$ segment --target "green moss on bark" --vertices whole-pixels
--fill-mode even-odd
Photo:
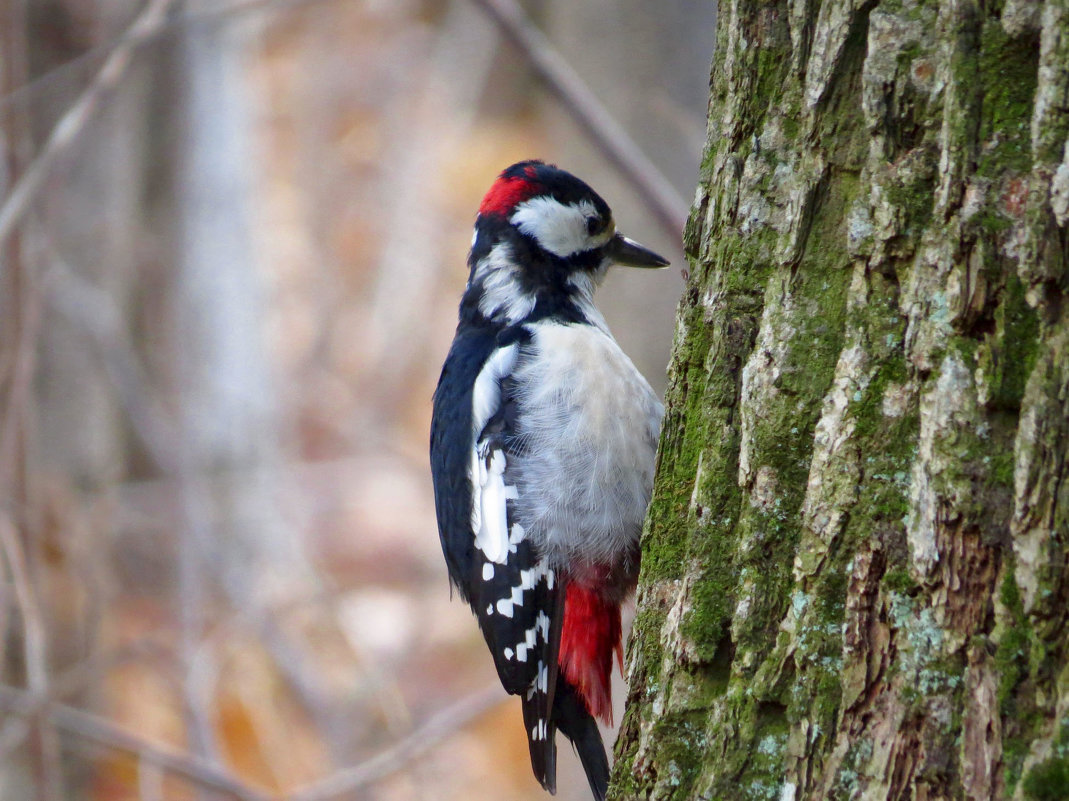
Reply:
[[[1031,31],[1015,37],[1010,37],[998,19],[988,19],[983,26],[981,45],[979,85],[982,89],[980,141],[982,145],[976,173],[983,177],[1004,175],[1007,171],[1025,174],[1032,169],[1032,153],[1030,129],[1037,78],[1039,51],[1038,37]]]
[[[1058,423],[1022,437],[1021,418],[1051,413],[1066,381],[1053,353],[1067,351],[1056,333],[1050,265],[1025,265],[1021,259],[1052,250],[1023,245],[1040,213],[1022,211],[1034,198],[1029,128],[1046,72],[1037,76],[1036,34],[978,3],[822,5],[818,15],[785,3],[727,5],[723,10],[701,187],[685,239],[693,270],[680,313],[657,476],[643,548],[642,595],[631,648],[631,693],[615,769],[619,797],[704,798],[994,797],[1004,790],[1046,799],[1063,776],[1063,752],[1042,749],[1066,648],[1046,631],[1066,616],[1054,607],[1069,585],[1043,559],[1064,552],[1040,537],[1044,527],[1065,517],[1057,503],[1045,513],[1027,511],[1053,462],[1050,443],[1069,436]],[[1011,529],[1029,536],[1023,563],[1011,560]]]

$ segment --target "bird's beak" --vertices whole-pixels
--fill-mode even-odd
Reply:
[[[642,268],[661,268],[669,265],[669,261],[635,241],[618,233],[605,245],[605,254],[610,260],[619,265]]]

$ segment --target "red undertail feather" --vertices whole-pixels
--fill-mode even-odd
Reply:
[[[612,725],[611,692],[610,684],[613,652],[622,666],[622,642],[620,605],[604,598],[596,592],[578,584],[568,584],[559,653],[561,671],[569,683],[576,688],[591,714],[608,724]]]

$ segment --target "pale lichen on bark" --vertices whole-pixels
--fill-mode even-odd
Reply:
[[[1069,3],[873,0],[851,3],[723,3],[712,75],[709,138],[685,243],[693,266],[679,313],[657,477],[644,544],[643,571],[627,669],[630,691],[614,776],[614,797],[660,799],[1069,798],[1069,567],[1069,303]]]

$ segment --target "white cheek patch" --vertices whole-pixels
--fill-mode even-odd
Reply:
[[[599,216],[595,207],[588,199],[570,204],[564,204],[551,197],[539,196],[525,201],[517,205],[509,221],[522,232],[534,238],[544,250],[562,258],[603,245],[612,237],[612,231],[607,231],[593,237],[588,233],[587,222],[589,218]]]

